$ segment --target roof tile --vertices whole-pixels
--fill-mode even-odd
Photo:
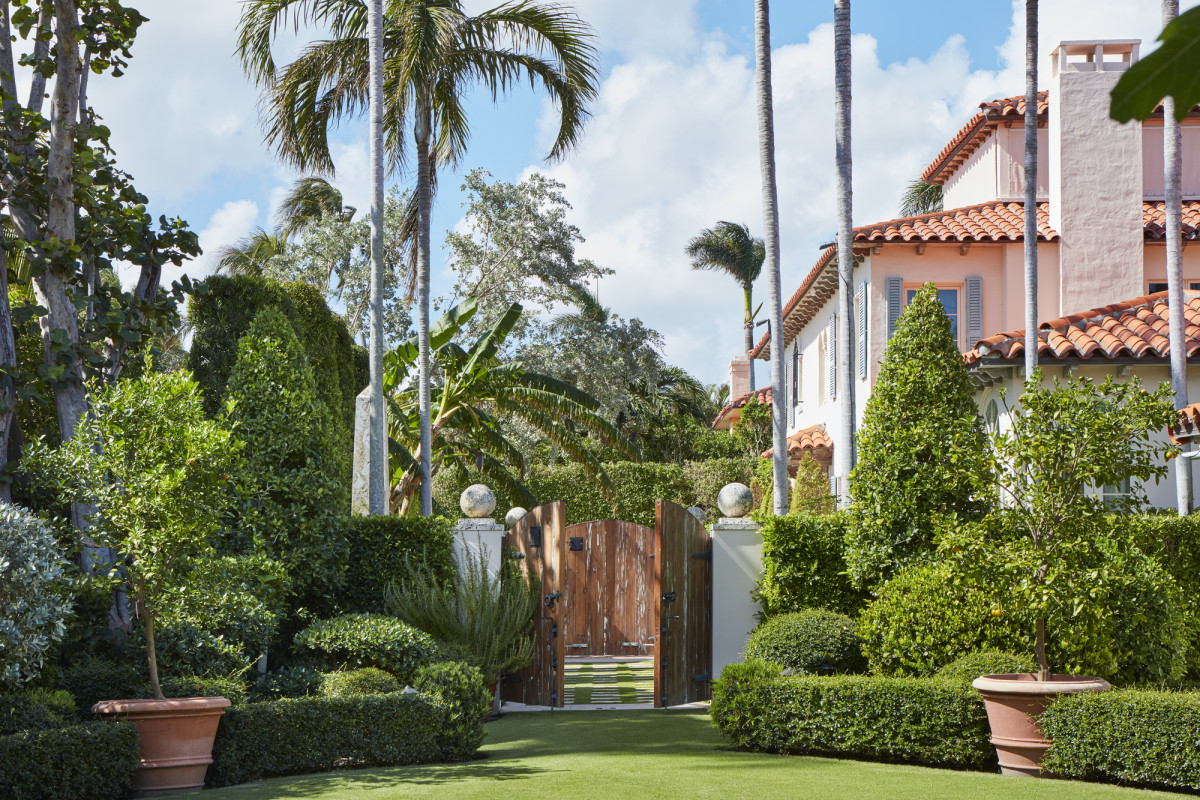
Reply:
[[[1004,98],[981,103],[980,109],[943,149],[922,174],[921,179],[936,184],[942,184],[988,137],[1001,122],[1025,118],[1025,95],[1016,97]],[[1040,121],[1047,116],[1049,91],[1040,91],[1038,95],[1037,110]]]
[[[787,451],[790,456],[795,456],[807,450],[815,450],[833,447],[833,443],[824,426],[819,424],[798,431],[787,438]],[[773,447],[762,453],[761,458],[772,458],[774,452]]]

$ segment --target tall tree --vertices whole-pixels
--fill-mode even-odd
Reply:
[[[742,287],[744,304],[744,340],[745,352],[748,356],[754,345],[753,336],[755,311],[752,301],[753,282],[759,277],[766,255],[764,240],[752,236],[747,225],[720,220],[713,228],[706,229],[689,241],[685,252],[692,260],[692,269],[722,271],[731,276]],[[752,392],[755,388],[753,359],[751,362],[749,387]]]
[[[384,236],[383,232],[385,155],[384,150],[384,13],[383,0],[369,0],[368,19],[370,172],[371,176],[370,239],[370,261],[369,328],[370,332],[369,365],[370,410],[367,425],[369,439],[368,492],[368,514],[383,515],[387,510],[388,455],[386,413],[383,384],[383,310]],[[428,394],[427,364],[425,364],[423,391]],[[422,474],[426,479],[423,484],[431,484],[431,473],[426,469]],[[428,175],[418,174],[418,184],[428,180]],[[420,321],[427,326],[427,311]],[[427,415],[428,400],[425,396],[425,407]]]
[[[1181,409],[1189,403],[1186,373],[1187,345],[1185,336],[1183,267],[1182,262],[1182,155],[1180,122],[1176,117],[1176,98],[1167,95],[1163,100],[1164,142],[1164,191],[1171,375],[1176,410]],[[1183,516],[1190,514],[1192,503],[1191,460],[1177,457],[1174,461],[1178,515]],[[1179,15],[1179,0],[1162,0],[1161,9],[1164,29]]]
[[[467,86],[479,83],[497,97],[524,80],[543,88],[559,108],[559,127],[548,158],[559,159],[579,140],[588,114],[586,106],[596,94],[598,78],[592,31],[569,7],[518,0],[471,17],[464,11],[461,0],[389,0],[385,8],[383,45],[388,102],[382,120],[382,147],[392,168],[403,162],[406,134],[411,131],[416,152],[417,278],[421,435],[422,513],[432,512],[429,449],[429,222],[432,190],[438,165],[455,165],[465,151],[470,131],[464,103]],[[245,69],[265,90],[267,138],[284,160],[298,168],[326,173],[334,171],[328,144],[329,126],[361,113],[368,93],[367,57],[361,0],[250,0],[240,22],[239,52]],[[330,38],[310,45],[285,69],[277,71],[270,48],[274,38],[288,20],[326,27]]]
[[[902,217],[916,216],[943,210],[943,200],[942,185],[931,183],[919,178],[909,183],[902,195],[898,214]]]
[[[851,45],[850,0],[835,0],[834,34],[835,38],[835,124],[838,229],[837,250],[839,282],[838,302],[839,312],[836,329],[838,341],[836,351],[840,358],[837,365],[838,389],[841,395],[835,473],[839,478],[848,481],[855,462],[855,402],[853,361],[855,353],[853,334],[854,329],[853,272],[854,265],[852,219],[851,86]],[[835,493],[835,502],[847,503],[849,495],[840,491]]]
[[[771,381],[774,400],[772,407],[773,479],[773,510],[776,515],[784,516],[788,509],[788,487],[785,416],[784,411],[784,366],[778,200],[775,166],[769,11],[769,0],[755,0],[756,83],[757,116],[765,237],[765,259],[768,270],[768,302],[771,337],[770,345]]]
[[[282,233],[271,233],[259,227],[240,239],[234,244],[220,247],[217,252],[217,272],[232,275],[242,275],[259,276],[264,274],[268,269],[272,260],[287,255],[287,239]]]
[[[1038,0],[1026,0],[1026,72],[1024,130],[1024,236],[1023,244],[1025,296],[1025,372],[1027,381],[1033,379],[1038,363],[1038,324],[1037,185],[1038,111],[1037,93],[1038,67]]]

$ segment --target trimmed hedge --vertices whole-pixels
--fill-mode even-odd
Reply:
[[[865,606],[867,594],[854,588],[849,579],[844,554],[848,515],[841,513],[826,515],[805,514],[782,516],[767,516],[762,520],[763,550],[763,572],[757,591],[765,616],[808,608],[824,608],[853,616]]]
[[[936,673],[936,677],[951,680],[970,682],[983,675],[998,674],[1029,673],[1037,671],[1036,661],[1033,657],[992,649],[987,649],[966,655],[939,669]]]
[[[804,609],[799,611],[773,617],[754,630],[748,639],[745,650],[746,660],[763,660],[800,672],[813,674],[826,672],[847,673],[861,672],[866,665],[854,628],[854,621],[843,615],[823,609]]]
[[[26,731],[38,731],[58,728],[77,723],[74,700],[67,692],[59,690],[34,689],[22,692],[0,696],[0,735],[11,734]]]
[[[978,693],[966,685],[938,679],[905,679],[858,676],[784,676],[779,667],[761,661],[728,665],[713,687],[712,718],[735,749],[924,764],[959,769],[989,769],[996,763],[984,707]]]
[[[326,771],[341,767],[388,766],[435,762],[443,757],[439,747],[439,734],[447,723],[445,711],[436,700],[423,695],[396,693],[358,697],[284,699],[229,709],[222,717],[206,782],[211,787],[227,786],[267,777]]]
[[[1040,718],[1043,732],[1053,743],[1046,757],[1046,767],[1065,777],[1110,781],[1176,789],[1200,790],[1200,694],[1126,690],[1070,695],[1058,699]]]
[[[393,617],[375,614],[352,614],[313,623],[296,635],[295,643],[299,649],[312,651],[327,669],[375,667],[393,673],[401,682],[410,683],[420,666],[442,659],[444,652],[432,637]]]
[[[8,800],[120,800],[128,791],[139,755],[137,730],[132,723],[99,721],[40,731],[25,732],[0,737],[0,796]]]
[[[465,663],[452,661],[428,665],[419,670],[414,680],[415,687],[422,692],[437,698],[446,715],[446,719],[440,731],[438,743],[443,759],[451,761],[467,760],[477,751],[486,735],[484,724],[490,712],[493,698],[487,688],[483,674],[476,668]]]
[[[453,534],[451,521],[444,518],[401,517],[389,516],[354,516],[344,518],[345,538],[349,549],[346,584],[340,595],[339,606],[346,612],[382,613],[386,610],[383,597],[386,585],[391,582],[402,584],[415,573],[430,572],[438,579],[451,580],[456,575],[453,557]]]
[[[401,690],[401,685],[394,675],[377,668],[369,667],[352,671],[323,673],[320,686],[320,695],[327,697],[349,697],[393,693]]]
[[[1200,679],[1200,514],[1182,517],[1172,514],[1133,516],[1111,516],[1111,522],[1128,530],[1139,548],[1156,559],[1175,580],[1180,588],[1180,597],[1187,620],[1189,650],[1186,667],[1187,673],[1192,679]]]

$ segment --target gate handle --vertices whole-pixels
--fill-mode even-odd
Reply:
[[[562,595],[561,590],[545,595],[544,604],[547,608],[553,608],[556,600],[558,600]]]

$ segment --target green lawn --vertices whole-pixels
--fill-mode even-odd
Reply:
[[[439,800],[515,798],[565,800],[681,798],[748,798],[755,800],[807,798],[885,798],[997,800],[1105,798],[1149,799],[1182,796],[1076,782],[1048,781],[850,761],[740,753],[726,750],[719,734],[705,713],[631,711],[627,712],[573,712],[509,714],[490,725],[481,759],[464,764],[344,771],[312,776],[277,779],[201,794],[203,800],[259,800],[263,798],[295,798],[385,800],[393,798],[435,798]]]

